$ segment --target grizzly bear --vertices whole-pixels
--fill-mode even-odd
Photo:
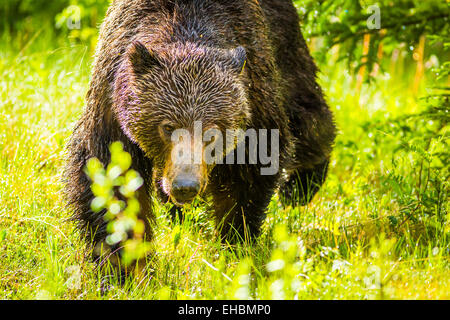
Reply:
[[[294,205],[306,205],[324,182],[335,137],[335,127],[332,114],[316,81],[317,70],[300,30],[299,19],[292,0],[115,0],[109,9],[101,30],[84,113],[76,125],[68,147],[68,162],[65,170],[66,196],[74,217],[87,240],[95,245],[103,242],[107,235],[104,212],[96,213],[91,210],[92,193],[89,179],[84,172],[87,161],[96,156],[105,166],[110,160],[109,146],[112,142],[121,141],[125,150],[131,154],[134,168],[142,176],[144,183],[137,195],[140,204],[140,218],[144,220],[146,240],[151,240],[154,217],[152,210],[152,195],[158,195],[162,202],[172,201],[178,208],[199,195],[208,199],[218,229],[223,239],[235,241],[246,234],[256,237],[265,218],[266,208],[275,192]],[[172,160],[172,152],[178,142],[174,142],[173,132],[180,129],[193,133],[195,123],[201,123],[204,131],[213,128],[225,136],[227,131],[253,129],[258,132],[264,131],[269,141],[276,141],[276,146],[270,145],[266,151],[278,151],[277,166],[279,170],[271,174],[261,174],[264,165],[261,160],[240,162],[224,161],[211,164],[204,162],[179,164]],[[230,147],[222,152],[229,159],[237,156]],[[253,151],[246,147],[245,156],[247,161]],[[184,148],[191,148],[194,144],[184,143]]]

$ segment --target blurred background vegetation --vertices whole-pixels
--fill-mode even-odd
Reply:
[[[335,114],[339,132],[329,177],[316,200],[306,208],[281,208],[275,196],[270,206],[265,233],[256,246],[225,253],[214,239],[202,208],[185,212],[186,219],[180,228],[161,218],[158,239],[161,265],[153,275],[151,285],[143,287],[138,283],[130,284],[134,291],[112,291],[106,298],[130,297],[289,298],[449,298],[450,244],[449,182],[450,2],[445,0],[296,0],[296,5],[308,45],[320,68],[319,81]],[[84,252],[64,220],[67,216],[60,195],[59,175],[63,164],[65,142],[81,112],[99,27],[110,1],[106,0],[0,0],[0,194],[3,206],[0,210],[0,297],[58,297],[80,298],[98,296],[99,280],[86,260],[80,265]],[[78,277],[84,281],[81,287],[72,284]],[[166,208],[160,207],[161,217],[167,218]],[[211,289],[205,279],[215,284]]]

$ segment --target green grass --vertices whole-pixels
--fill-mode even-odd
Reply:
[[[397,120],[401,115],[421,112],[423,104],[411,93],[413,69],[363,87],[360,106],[354,83],[341,64],[322,66],[321,83],[336,116],[339,132],[328,180],[308,207],[282,208],[276,196],[270,204],[263,234],[255,243],[231,247],[220,244],[204,208],[186,209],[184,223],[171,223],[166,208],[158,205],[155,250],[150,272],[144,277],[129,280],[122,286],[114,285],[102,296],[102,275],[84,255],[88,249],[78,236],[73,224],[67,221],[68,213],[62,200],[60,175],[64,164],[64,147],[76,119],[80,116],[88,84],[92,52],[83,46],[70,45],[43,32],[36,36],[23,34],[18,39],[3,35],[0,44],[0,209],[0,299],[247,299],[450,299],[450,281],[448,196],[448,170],[433,163],[440,141],[431,140],[426,149],[421,143],[422,129],[434,123],[417,124],[411,120]],[[423,161],[427,154],[433,161]],[[404,130],[409,125],[417,130]]]

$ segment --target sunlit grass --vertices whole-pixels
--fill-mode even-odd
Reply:
[[[398,193],[386,184],[385,178],[391,170],[408,178],[417,175],[418,168],[410,157],[396,159],[396,166],[392,163],[393,149],[397,146],[394,133],[367,127],[369,123],[421,110],[406,75],[393,74],[390,79],[363,86],[360,98],[355,91],[355,85],[343,66],[322,68],[321,82],[336,116],[339,134],[327,183],[308,207],[283,208],[275,196],[269,207],[263,234],[257,242],[230,247],[219,242],[204,207],[186,209],[183,223],[172,223],[164,206],[158,204],[156,209],[158,225],[154,245],[156,254],[148,264],[150,272],[121,286],[112,279],[110,289],[102,294],[102,275],[85,256],[87,249],[76,232],[62,201],[60,176],[64,161],[64,147],[75,121],[80,115],[88,85],[91,52],[82,45],[69,45],[47,37],[44,32],[36,36],[23,36],[23,47],[13,47],[10,41],[3,41],[0,47],[0,222],[0,299],[26,299],[45,298],[68,299],[328,299],[450,299],[449,237],[444,225],[431,216],[422,215],[416,220],[404,219]]]

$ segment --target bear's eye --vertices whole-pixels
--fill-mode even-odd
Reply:
[[[171,124],[167,123],[163,123],[162,125],[161,123],[160,129],[162,133],[165,137],[170,137],[175,129],[175,127]]]

